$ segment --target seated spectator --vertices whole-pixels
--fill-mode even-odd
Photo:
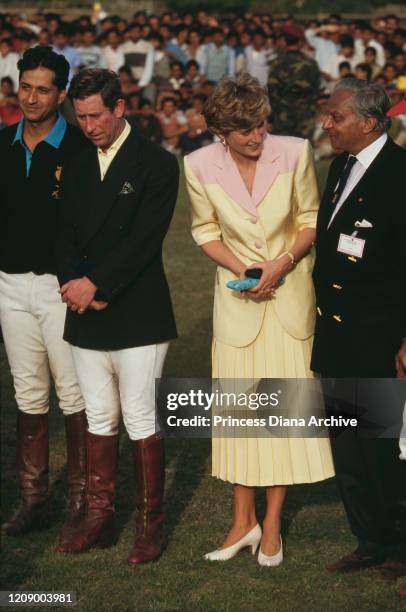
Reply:
[[[188,33],[188,29],[184,24],[180,23],[179,25],[175,26],[175,36],[170,42],[172,46],[172,51],[176,51],[173,54],[173,58],[176,61],[180,61],[184,66],[188,60],[185,52],[185,48],[187,44]]]
[[[187,62],[185,69],[185,73],[184,82],[192,87],[193,90],[199,88],[202,82],[202,77],[200,73],[200,68],[198,62],[192,59]]]
[[[80,58],[80,65],[85,67],[100,68],[107,68],[107,62],[100,46],[95,44],[96,35],[94,29],[89,27],[82,31],[81,36],[81,45],[77,48]]]
[[[192,87],[187,83],[183,83],[178,90],[174,90],[174,94],[180,94],[180,102],[178,106],[179,109],[184,111],[189,109],[193,103],[193,95],[194,93]]]
[[[399,76],[405,74],[406,62],[406,52],[401,49],[394,54],[392,61],[396,68]]]
[[[321,72],[323,73],[327,71],[332,57],[336,56],[338,53],[338,48],[339,26],[332,24],[325,24],[319,27],[317,23],[311,23],[305,32],[305,36],[308,43],[311,45],[314,50],[314,58],[319,66]]]
[[[127,118],[135,116],[138,112],[140,107],[141,97],[140,92],[131,92],[126,98],[126,113],[125,113]]]
[[[83,29],[76,23],[78,22],[72,22],[69,28],[69,32],[68,41],[71,46],[77,50],[81,46],[82,42],[82,33]]]
[[[386,87],[387,90],[392,90],[397,88],[398,71],[395,64],[391,62],[387,62],[383,68],[382,73],[385,77],[387,82]]]
[[[360,61],[355,53],[354,40],[352,36],[347,34],[340,37],[340,52],[331,58],[327,69],[325,77],[328,80],[336,80],[340,77],[338,68],[342,61],[349,62],[351,71],[355,70],[355,67]]]
[[[46,28],[44,28],[39,32],[38,37],[38,44],[41,46],[50,46],[51,44],[51,38],[49,30]]]
[[[14,93],[14,85],[13,81],[10,76],[6,76],[2,78],[1,77],[0,88],[0,102],[6,98]]]
[[[78,51],[72,46],[68,42],[68,30],[66,26],[60,26],[56,31],[54,37],[54,43],[53,50],[57,53],[64,55],[70,66],[69,77],[69,84],[73,76],[78,72],[80,65],[80,57]]]
[[[167,83],[170,76],[170,60],[167,53],[164,49],[164,41],[160,33],[153,31],[148,38],[148,41],[152,44],[154,51],[154,61],[153,82],[159,87],[160,87]]]
[[[387,41],[384,46],[385,56],[385,60],[384,64],[385,64],[392,61],[394,56],[399,50],[397,46],[391,41]]]
[[[62,23],[61,17],[59,15],[53,14],[49,14],[47,17],[47,28],[49,31],[52,40],[56,34],[57,30],[61,27]]]
[[[18,40],[19,46],[19,57],[22,57],[25,51],[39,43],[38,42],[38,36],[32,31],[24,31],[19,34]]]
[[[19,122],[22,118],[23,114],[20,108],[18,100],[16,94],[12,93],[3,98],[0,102],[0,118],[2,126],[9,126]]]
[[[344,61],[340,63],[338,67],[339,79],[347,78],[351,76],[352,76],[351,67],[350,63],[348,61]]]
[[[379,65],[378,65],[376,60],[377,54],[377,50],[373,47],[367,47],[365,51],[365,63],[369,64],[371,68],[372,72],[371,79],[374,80],[378,76],[382,69],[383,68]]]
[[[393,42],[397,47],[398,48],[402,50],[406,50],[406,29],[400,28],[396,28],[396,29],[392,37]]]
[[[372,69],[370,65],[366,63],[359,63],[356,67],[354,73],[355,77],[361,80],[370,81],[372,76]]]
[[[132,76],[132,70],[127,66],[125,65],[119,68],[118,74],[120,82],[123,95],[126,96],[135,91],[138,91],[139,89],[135,80]]]
[[[221,80],[224,76],[234,76],[235,70],[235,56],[234,52],[229,46],[225,44],[225,36],[223,31],[219,28],[214,28],[211,33],[212,35],[212,41],[205,46],[205,53],[201,68],[202,73],[206,75],[207,79],[215,82],[216,83]]]
[[[169,83],[171,87],[175,90],[179,90],[181,86],[184,82],[184,72],[183,63],[175,61],[170,66],[170,72]]]
[[[386,89],[388,85],[388,84],[387,80],[385,76],[381,71],[380,73],[376,78],[374,82],[380,85]]]
[[[188,131],[188,122],[184,113],[178,110],[177,105],[173,97],[165,97],[162,101],[161,110],[156,114],[160,122],[164,137],[163,146],[169,151],[176,154],[180,152],[178,147],[179,143],[179,136]]]
[[[269,65],[269,61],[268,52],[265,45],[265,37],[262,30],[256,30],[253,34],[252,43],[245,48],[244,53],[245,60],[243,69],[259,80],[261,84],[266,85],[268,81]]]
[[[204,47],[201,43],[202,39],[200,30],[196,28],[190,28],[188,38],[186,44],[182,48],[183,51],[188,61],[195,60],[198,64],[200,69],[201,64],[204,59],[204,55],[205,51]]]
[[[179,141],[179,145],[183,154],[185,155],[198,149],[213,141],[213,137],[207,129],[206,122],[202,114],[204,104],[207,98],[202,94],[195,94],[192,99],[192,107],[188,109],[185,113],[188,123],[188,131],[180,135]]]
[[[125,64],[124,56],[120,48],[121,40],[117,29],[111,28],[105,33],[106,39],[106,45],[103,50],[104,58],[108,69],[114,72],[118,73],[120,68]]]
[[[136,79],[140,88],[147,86],[151,81],[153,75],[154,61],[154,51],[150,42],[143,39],[141,26],[134,21],[127,30],[128,38],[120,47],[120,49],[124,55],[125,65],[129,66],[132,72],[133,79]]]
[[[202,93],[207,97],[209,97],[212,93],[213,92],[216,85],[213,81],[209,80],[205,80],[202,84],[201,89],[201,93]]]
[[[382,67],[385,62],[385,58],[384,49],[380,43],[375,39],[375,34],[374,30],[370,24],[366,22],[361,22],[358,27],[359,31],[359,37],[355,41],[355,49],[357,57],[362,57],[365,53],[366,48],[371,47],[376,50],[376,61],[378,65]]]
[[[164,50],[171,61],[179,61],[183,64],[187,63],[187,58],[178,41],[177,37],[177,33],[175,29],[170,26],[166,24],[162,24],[159,31],[164,41]],[[180,38],[183,40],[183,37]]]
[[[145,99],[140,101],[139,113],[128,118],[129,123],[139,131],[146,138],[158,144],[161,144],[163,139],[163,133],[160,121],[155,115],[155,112],[152,103],[148,100]]]

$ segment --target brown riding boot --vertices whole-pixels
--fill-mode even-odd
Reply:
[[[54,550],[58,552],[80,553],[95,547],[105,548],[111,546],[114,541],[114,517],[115,509],[114,505],[118,459],[118,435],[108,436],[96,435],[86,431],[87,464],[86,511],[84,519],[70,540],[59,544]]]
[[[164,517],[163,504],[165,473],[164,469],[165,459],[163,439],[157,433],[147,438],[133,442],[136,480],[136,508],[137,512],[136,523],[136,535],[133,547],[127,559],[129,564],[140,564],[156,560],[161,555],[163,546],[161,528]]]
[[[2,525],[2,534],[16,536],[22,535],[32,530],[47,526],[49,519],[47,508],[48,476],[49,444],[48,414],[28,414],[17,410],[17,457],[18,475],[21,494],[21,502],[11,519]]]
[[[59,545],[64,545],[70,540],[85,516],[86,500],[86,441],[87,421],[85,411],[81,411],[65,417],[66,445],[67,451],[68,495],[66,510],[65,521],[60,534],[59,541]]]

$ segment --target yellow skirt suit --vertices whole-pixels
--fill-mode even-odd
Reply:
[[[192,212],[192,235],[198,246],[219,239],[246,265],[277,258],[291,247],[301,229],[315,227],[319,200],[311,148],[308,141],[291,137],[267,136],[257,165],[252,194],[248,192],[232,157],[220,143],[209,145],[185,157],[185,174]],[[301,378],[314,377],[309,368],[315,319],[315,300],[311,274],[314,260],[308,255],[290,272],[272,300],[256,302],[226,288],[227,281],[235,278],[233,273],[219,266],[216,273],[213,322],[212,377],[222,379]],[[330,444],[328,438],[286,438],[261,436],[245,438],[214,437],[212,443],[212,474],[224,480],[248,486],[270,486],[320,481],[334,475]]]

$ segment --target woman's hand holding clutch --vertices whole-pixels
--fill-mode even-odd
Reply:
[[[248,269],[259,268],[262,270],[262,274],[259,283],[252,289],[246,292],[247,297],[257,300],[270,299],[274,297],[276,289],[280,286],[281,280],[291,268],[291,264],[290,261],[286,262],[284,257],[276,260],[270,260],[263,262],[259,262],[251,265]]]

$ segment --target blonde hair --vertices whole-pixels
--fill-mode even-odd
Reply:
[[[206,121],[209,130],[217,135],[224,135],[232,131],[250,129],[263,123],[270,114],[271,109],[267,92],[257,79],[245,72],[234,78],[224,78],[217,85],[205,104],[202,113]]]

